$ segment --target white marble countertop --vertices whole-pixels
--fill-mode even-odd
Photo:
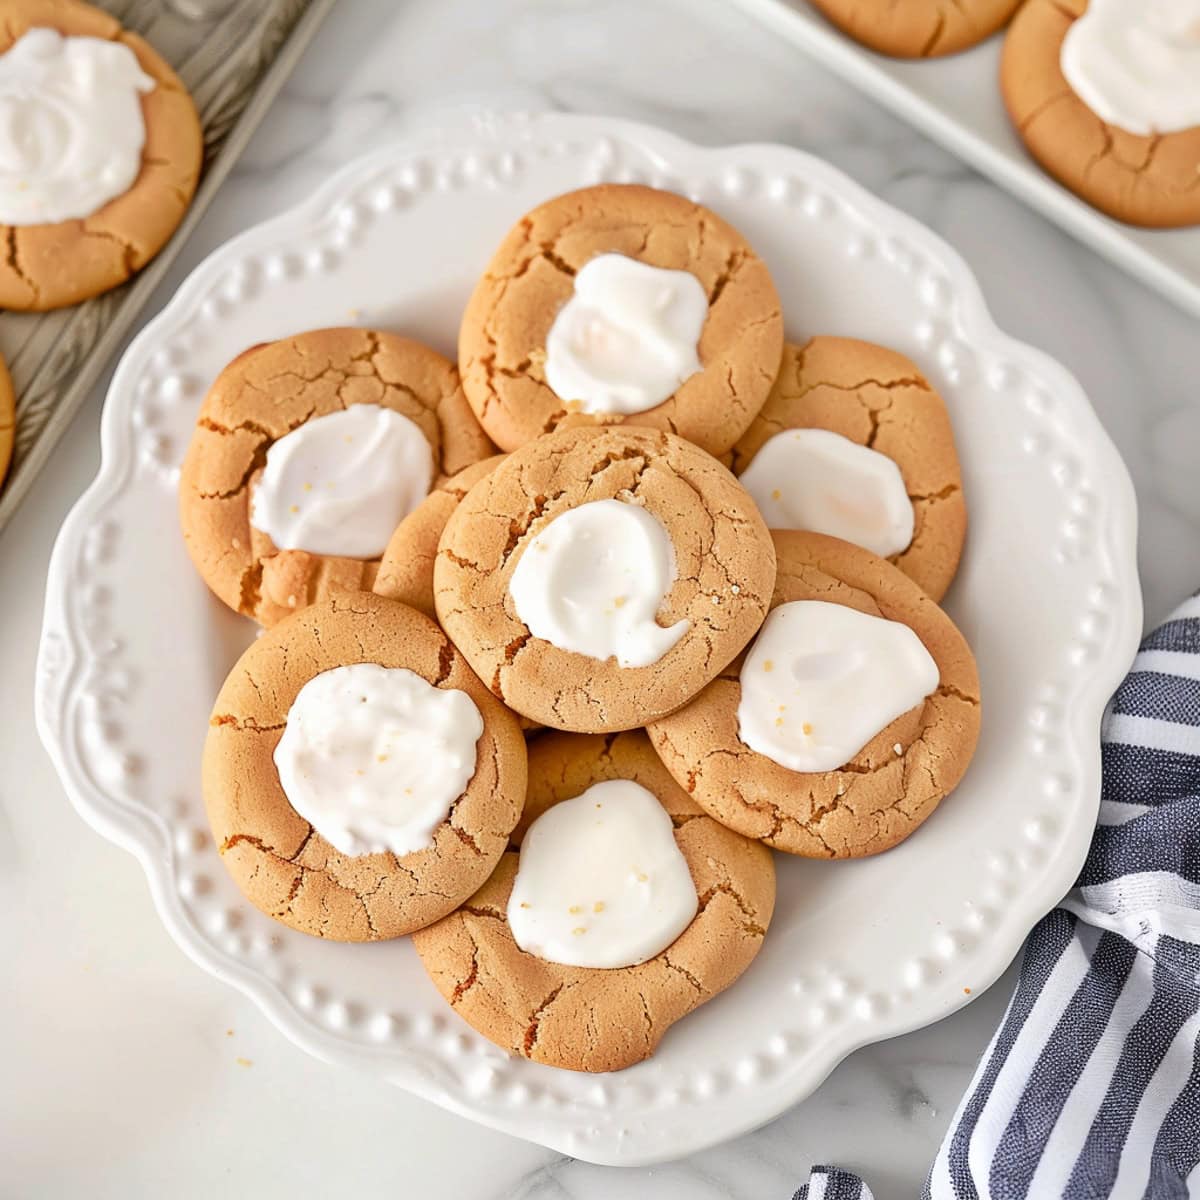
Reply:
[[[1006,1003],[1012,972],[968,1008],[935,1027],[854,1054],[812,1097],[765,1129],[676,1164],[638,1171],[593,1167],[477,1127],[400,1092],[324,1066],[293,1048],[244,999],[185,960],[159,924],[135,860],[90,831],[70,808],[35,737],[31,693],[46,566],[60,520],[97,468],[99,389],[0,541],[0,660],[5,667],[0,699],[0,949],[7,966],[0,1024],[2,1193],[22,1197],[331,1196],[557,1200],[633,1195],[643,1200],[787,1199],[812,1161],[831,1161],[864,1173],[882,1200],[914,1197],[958,1098]],[[236,232],[305,196],[331,169],[451,104],[573,109],[649,120],[699,142],[780,141],[815,151],[942,234],[973,266],[1000,326],[1056,356],[1078,375],[1131,469],[1141,506],[1140,557],[1149,623],[1200,583],[1200,493],[1191,482],[1200,448],[1200,327],[718,0],[341,0],[164,286],[152,312],[204,254]]]

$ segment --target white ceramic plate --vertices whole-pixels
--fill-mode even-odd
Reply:
[[[96,829],[139,856],[166,927],[196,962],[251,996],[290,1039],[320,1058],[366,1070],[485,1123],[596,1163],[647,1163],[683,1155],[763,1123],[809,1093],[851,1049],[937,1020],[995,981],[1032,925],[1070,886],[1082,860],[1098,804],[1101,708],[1133,655],[1140,630],[1133,491],[1125,469],[1075,381],[1048,357],[998,332],[964,263],[936,237],[810,156],[772,145],[703,150],[651,129],[599,119],[551,115],[487,120],[381,151],[343,171],[305,205],[239,236],[204,262],[130,348],[115,375],[104,415],[102,471],[64,524],[52,561],[37,683],[38,726],[74,803]],[[209,837],[199,791],[199,761],[210,701],[253,629],[211,599],[189,565],[176,526],[176,472],[201,396],[222,365],[247,346],[308,327],[355,321],[413,333],[452,354],[461,307],[496,243],[520,214],[551,195],[593,181],[638,179],[681,190],[711,205],[745,232],[775,273],[793,339],[817,332],[858,335],[897,347],[916,359],[948,400],[956,425],[972,522],[967,554],[948,606],[979,656],[985,715],[980,750],[963,786],[908,843],[876,859],[844,864],[780,859],[780,901],[761,955],[736,986],[670,1031],[654,1060],[613,1076],[587,1077],[509,1058],[471,1031],[437,995],[406,940],[364,947],[329,944],[283,928],[248,906],[227,877]]]
[[[736,0],[746,10],[826,66],[1032,206],[1068,232],[1192,314],[1200,317],[1200,228],[1161,231],[1142,229],[1115,221],[1096,210],[1048,176],[1025,151],[1004,110],[998,86],[1001,35],[958,55],[926,60],[897,60],[872,52],[837,30],[804,0]]]

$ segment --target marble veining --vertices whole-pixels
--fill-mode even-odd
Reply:
[[[668,1166],[627,1170],[590,1166],[487,1132],[418,1101],[325,1068],[286,1044],[242,999],[201,975],[162,936],[135,863],[104,845],[69,811],[36,744],[27,703],[10,722],[0,722],[0,754],[17,767],[0,784],[0,837],[10,908],[45,907],[35,928],[14,921],[0,944],[40,969],[25,973],[20,1043],[6,1060],[24,1086],[8,1090],[50,1106],[54,1091],[37,1080],[71,1081],[78,1103],[55,1123],[20,1121],[24,1141],[6,1166],[16,1194],[75,1194],[85,1181],[98,1196],[148,1194],[168,1171],[179,1172],[178,1196],[207,1195],[236,1168],[239,1190],[269,1196],[339,1189],[352,1177],[361,1197],[390,1194],[399,1180],[413,1196],[579,1200],[630,1194],[650,1200],[787,1197],[811,1161],[833,1161],[863,1172],[881,1200],[914,1197],[964,1085],[1007,1000],[1013,972],[968,1008],[938,1025],[852,1055],[811,1098],[757,1133]],[[719,0],[439,0],[396,5],[380,0],[341,0],[156,298],[154,312],[203,255],[242,229],[303,198],[337,167],[386,140],[434,122],[450,106],[591,111],[653,122],[697,142],[779,141],[816,152],[941,234],[968,260],[1002,329],[1050,352],[1077,375],[1130,467],[1141,507],[1140,558],[1149,624],[1200,584],[1200,497],[1191,480],[1200,446],[1200,406],[1194,402],[1199,326]],[[98,394],[0,544],[0,567],[13,617],[0,632],[0,656],[28,683],[53,512],[60,515],[94,474]],[[107,1109],[114,1075],[122,1077],[129,1119],[105,1123],[129,1148],[79,1161],[55,1152],[91,1112]],[[74,1071],[54,1052],[71,1033],[59,993],[68,980],[76,1004],[89,1004],[92,1036],[75,1040]],[[121,1071],[88,1070],[101,1031],[120,1051]],[[98,965],[99,978],[68,972],[61,962],[72,946]],[[47,891],[45,873],[75,864],[75,888]],[[297,1138],[321,1136],[323,1151],[295,1156]],[[97,911],[90,925],[76,914],[82,894]],[[190,1064],[186,1100],[179,1088],[180,1063]],[[244,1069],[231,1047],[253,1044]],[[140,931],[147,948],[134,954],[126,943]],[[52,837],[56,858],[38,852]]]

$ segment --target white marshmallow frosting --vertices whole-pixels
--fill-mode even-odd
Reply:
[[[937,665],[914,631],[906,625],[826,601],[793,601],[773,608],[747,655],[740,674],[741,696],[737,712],[740,741],[756,752],[795,772],[828,772],[844,766],[880,731],[936,690],[941,679]]]
[[[328,842],[347,856],[391,852],[400,856],[430,847],[435,831],[467,788],[476,768],[476,744],[483,731],[483,720],[473,700],[462,690],[436,688],[411,670],[360,663],[330,669],[310,679],[297,693],[273,757],[287,802]]]
[[[708,298],[698,279],[688,272],[658,268],[620,254],[610,253],[591,258],[574,277],[574,293],[556,316],[546,340],[545,380],[556,395],[587,413],[640,413],[661,404],[690,376],[702,369],[697,348],[708,311]]]
[[[253,492],[250,521],[281,550],[301,550],[316,554],[366,559],[380,557],[397,525],[427,494],[435,471],[431,447],[418,426],[405,415],[375,404],[358,404],[302,423],[268,447],[265,468]]]
[[[1105,122],[1139,136],[1172,133],[1200,125],[1200,0],[1089,0],[1086,11],[1070,25],[1061,48],[1060,65],[1067,82],[1084,103]]]
[[[653,514],[632,503],[607,498],[586,503],[555,516],[528,542],[512,574],[508,587],[518,617],[534,636],[562,649],[603,661],[613,656],[620,667],[642,667],[656,662],[676,644],[691,625],[685,618],[664,629],[655,617],[676,577],[674,553],[667,530]]]
[[[87,218],[132,187],[139,173],[146,132],[140,97],[155,88],[155,81],[143,72],[131,48],[121,43],[98,38],[63,35],[50,28],[32,28],[0,56],[0,224],[24,226]]]
[[[532,823],[522,842],[518,871],[507,909],[508,925],[520,949],[549,961],[578,967],[619,968],[643,963],[671,945],[690,923],[698,910],[698,896],[686,862],[674,838],[672,820],[652,793],[632,780],[598,782],[577,797],[557,803]]]
[[[900,471],[893,459],[834,432],[821,429],[789,429],[774,435],[762,446],[740,478],[770,528],[807,530],[839,537],[886,557],[902,552],[912,543],[915,515]]]

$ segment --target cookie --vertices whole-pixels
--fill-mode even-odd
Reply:
[[[870,49],[898,58],[925,58],[954,54],[977,44],[1002,28],[1019,6],[1021,0],[901,0],[812,0],[814,6],[845,33]]]
[[[494,875],[460,910],[413,936],[414,946],[438,990],[474,1029],[512,1054],[571,1070],[597,1072],[623,1069],[651,1056],[669,1027],[734,982],[755,957],[771,918],[776,894],[771,852],[703,815],[662,768],[642,731],[607,736],[549,733],[531,746],[527,809],[540,816],[601,784],[629,780],[650,792],[670,817],[669,833],[682,856],[695,892],[694,915],[673,943],[638,965],[606,968],[584,967],[551,961],[519,948],[507,915],[519,864],[529,866],[514,850],[504,855]],[[601,932],[608,913],[593,914],[594,902],[580,918],[580,944]]]
[[[432,618],[436,619],[433,591],[433,572],[437,546],[450,515],[473,485],[490,472],[506,456],[498,455],[484,460],[438,482],[430,493],[396,528],[383,555],[372,589],[376,594],[405,603]],[[542,725],[518,714],[518,722],[527,735],[542,729]]]
[[[44,311],[74,304],[120,285],[155,256],[180,223],[194,194],[202,164],[203,134],[193,102],[172,69],[142,38],[125,30],[109,13],[74,0],[0,0],[0,100],[21,153],[0,168],[0,240],[8,249],[0,259],[0,309]]]
[[[12,382],[7,370],[3,357],[0,357],[0,485],[4,480],[11,462],[15,433],[15,400]]]
[[[467,304],[459,334],[459,362],[465,394],[485,430],[501,449],[513,450],[549,430],[586,424],[635,424],[675,433],[717,455],[731,448],[764,402],[778,368],[783,338],[780,301],[766,267],[739,233],[712,212],[678,195],[641,186],[605,184],[558,196],[522,218],[501,244]]]
[[[1010,118],[1032,156],[1050,175],[1090,204],[1118,220],[1150,227],[1174,227],[1200,223],[1200,123],[1168,132],[1132,131],[1103,119],[1075,92],[1063,71],[1063,48],[1074,25],[1089,11],[1086,0],[1026,0],[1005,38],[1000,71],[1001,90]],[[1144,68],[1132,93],[1153,85],[1156,77],[1167,85],[1159,58],[1154,66],[1126,58],[1133,48],[1127,43],[1120,50],[1131,69]],[[1124,6],[1133,19],[1145,11],[1142,4]],[[1168,88],[1166,102],[1178,99],[1178,91]],[[1160,42],[1146,42],[1150,48],[1166,49]],[[1196,89],[1194,73],[1189,83]]]
[[[731,466],[761,507],[769,527],[810,529],[857,542],[895,563],[935,600],[940,600],[955,577],[968,524],[960,468],[949,416],[943,400],[909,358],[879,345],[847,338],[815,337],[803,345],[787,344],[778,379],[764,407],[732,452]],[[828,446],[807,434],[791,439],[786,430],[824,430],[840,436]],[[894,463],[894,467],[856,448],[865,446]],[[823,475],[828,486],[816,486]]]
[[[724,467],[698,448],[670,434],[630,427],[559,430],[519,449],[471,489],[447,522],[433,571],[438,620],[482,679],[515,711],[553,728],[597,733],[637,727],[684,704],[744,647],[765,616],[774,577],[774,551],[770,537],[749,496]]]
[[[526,746],[515,719],[487,691],[434,623],[408,607],[365,593],[335,595],[281,623],[254,642],[235,665],[215,701],[203,758],[203,790],[211,827],[224,864],[247,899],[266,914],[302,932],[341,941],[369,941],[396,937],[440,919],[481,886],[500,859],[521,812],[526,782]],[[344,680],[351,685],[349,712],[335,694],[315,690]],[[418,795],[396,808],[404,784]],[[465,754],[458,740],[479,734]],[[405,762],[417,764],[414,778],[403,776]]]
[[[433,573],[438,543],[450,516],[473,485],[492,471],[506,456],[497,455],[473,464],[465,469],[438,482],[426,498],[400,522],[388,543],[378,568],[372,590],[377,594],[405,603],[432,618],[436,617],[433,590]]]
[[[426,346],[392,333],[344,328],[310,331],[248,350],[223,369],[206,396],[183,464],[180,487],[181,526],[190,556],[206,583],[226,605],[267,625],[335,591],[371,588],[386,544],[398,521],[425,496],[431,483],[495,453],[464,401],[454,365]]]
[[[837,677],[847,666],[835,644],[818,640],[813,652],[795,662],[758,660],[761,635],[743,661],[734,664],[684,708],[649,725],[650,739],[670,771],[700,807],[731,828],[789,853],[816,858],[858,858],[891,848],[913,832],[960,781],[972,757],[981,725],[978,672],[967,642],[948,617],[907,575],[864,549],[819,534],[781,531],[774,533],[779,565],[768,630],[780,607],[798,601],[817,601],[885,619],[890,633],[914,631],[916,652],[934,663],[931,691],[872,735],[838,767],[817,772],[794,770],[745,744],[746,727],[741,718],[746,664],[785,683],[800,678]],[[857,687],[839,711],[819,713],[802,730],[820,740],[823,716],[839,725],[858,716],[858,707],[873,707],[878,697]],[[781,736],[808,713],[787,710],[787,697],[774,718]],[[864,641],[857,652],[870,664],[870,644]],[[908,691],[911,681],[902,677],[888,682]]]

